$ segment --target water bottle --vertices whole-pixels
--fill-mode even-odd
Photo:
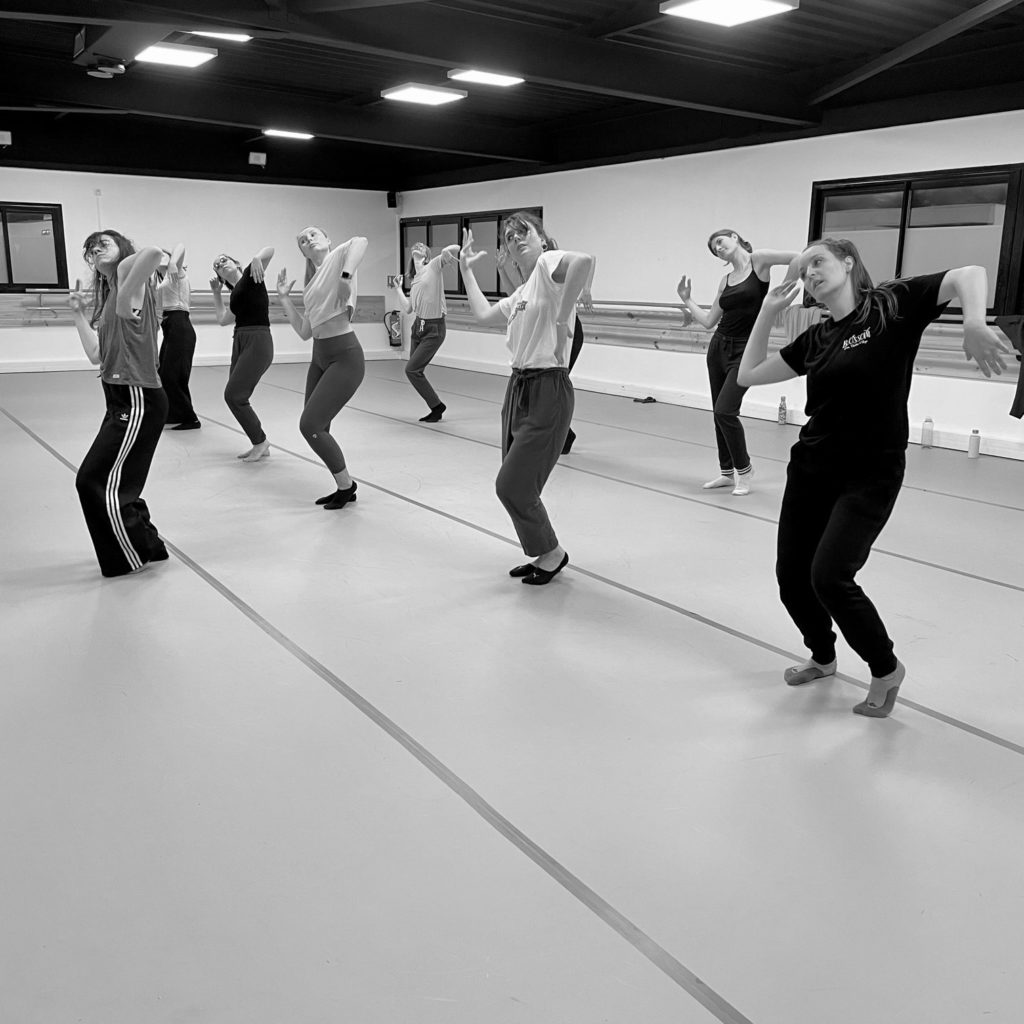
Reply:
[[[784,395],[780,400],[778,408],[778,423],[784,426],[787,422],[787,402]]]
[[[921,445],[924,449],[933,447],[934,431],[934,425],[931,417],[926,417],[923,422],[921,436]]]
[[[980,435],[979,430],[974,429],[969,437],[968,444],[968,459],[975,459],[979,457],[980,453]]]

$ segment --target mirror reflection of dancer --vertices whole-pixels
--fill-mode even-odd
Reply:
[[[402,276],[396,277],[393,289],[400,308],[406,314],[414,314],[416,318],[411,330],[411,349],[405,372],[410,383],[427,404],[429,411],[419,422],[440,422],[446,408],[425,376],[425,370],[446,338],[446,306],[444,290],[443,269],[457,261],[460,247],[456,244],[445,247],[438,255],[432,258],[430,249],[424,243],[416,243],[412,248],[412,276],[409,296],[404,295]]]
[[[808,419],[792,449],[778,528],[777,571],[781,599],[811,652],[810,660],[785,670],[788,685],[801,685],[836,673],[834,621],[852,648],[870,666],[871,680],[867,698],[852,710],[872,718],[889,716],[905,674],[878,612],[854,579],[894,508],[903,477],[908,436],[907,406],[914,363],[923,332],[953,298],[963,310],[965,352],[987,376],[1002,371],[1006,346],[985,321],[988,288],[985,269],[974,265],[874,286],[855,246],[849,240],[828,238],[813,243],[799,255],[799,274],[809,295],[830,312],[831,318],[811,327],[778,353],[767,356],[768,337],[774,319],[794,298],[799,282],[788,282],[768,292],[740,364],[739,381],[744,387],[780,382],[806,374]]]
[[[364,353],[350,323],[358,298],[357,270],[367,251],[367,239],[358,235],[333,248],[325,233],[312,225],[297,236],[298,245],[306,260],[305,288],[303,292],[304,314],[300,315],[289,297],[292,285],[284,268],[278,277],[277,292],[293,329],[304,339],[313,338],[313,349],[305,387],[305,402],[299,425],[302,435],[333,476],[336,490],[315,501],[329,511],[339,509],[356,500],[356,483],[351,478],[343,452],[330,431],[332,421],[345,406],[363,381],[365,370]]]
[[[737,373],[743,351],[769,285],[771,266],[790,264],[798,256],[796,252],[754,249],[749,243],[731,229],[720,229],[710,236],[707,244],[711,253],[727,263],[731,269],[721,281],[711,310],[705,311],[691,299],[691,281],[684,275],[677,287],[677,293],[694,320],[708,330],[717,328],[708,348],[706,359],[712,398],[720,474],[702,485],[704,489],[731,487],[733,495],[741,496],[749,493],[753,470],[739,413],[747,388],[737,384]],[[793,268],[787,278],[796,278]]]
[[[269,299],[264,281],[264,271],[274,255],[273,247],[264,247],[245,268],[232,257],[222,254],[213,263],[215,277],[210,281],[218,322],[223,326],[234,320],[234,333],[228,381],[224,393],[225,402],[253,446],[236,457],[246,462],[257,462],[269,455],[270,446],[257,414],[250,404],[250,399],[259,381],[273,362],[274,350],[269,318]],[[221,292],[226,283],[230,288],[229,308],[225,309]]]
[[[466,231],[460,259],[469,305],[476,320],[483,325],[506,322],[512,372],[502,410],[502,465],[496,480],[496,493],[510,516],[525,553],[532,561],[512,569],[509,574],[530,585],[546,585],[568,564],[569,556],[558,542],[540,494],[562,450],[574,409],[574,395],[568,372],[569,349],[577,300],[590,274],[594,259],[585,253],[557,250],[536,216],[520,211],[507,218],[501,229],[502,240],[526,276],[526,282],[493,306],[483,294],[471,266],[486,253],[474,252],[472,231]]]
[[[502,289],[506,295],[511,295],[515,289],[525,283],[526,277],[504,243],[500,241],[496,258],[497,269]],[[570,350],[568,368],[570,375],[580,354],[585,340],[583,323],[577,314],[574,320],[573,333]],[[589,277],[580,295],[578,303],[587,312],[592,311],[591,287],[597,259],[591,256],[592,261]],[[570,424],[561,454],[569,455],[577,436]],[[550,239],[552,247],[557,248],[556,240]]]
[[[184,265],[185,245],[180,243],[170,252],[166,251],[157,272],[159,283],[156,290],[158,305],[161,310],[162,341],[159,349],[158,370],[168,402],[167,422],[175,430],[199,429],[201,425],[192,405],[189,383],[196,342],[196,334],[190,319],[190,286]]]
[[[108,230],[91,233],[84,243],[85,260],[93,269],[94,304],[90,318],[85,315],[88,299],[79,282],[69,299],[81,343],[90,362],[98,364],[107,408],[99,431],[76,475],[77,491],[103,576],[121,576],[141,570],[148,562],[168,559],[167,551],[150,519],[147,506],[141,495],[167,414],[167,402],[157,370],[157,326],[154,290],[150,280],[164,252],[151,246],[136,253],[132,243],[119,232]]]

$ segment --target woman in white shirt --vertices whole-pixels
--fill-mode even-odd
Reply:
[[[444,268],[456,262],[460,247],[456,244],[445,247],[437,256],[431,258],[431,251],[424,243],[416,243],[412,249],[412,265],[413,271],[409,296],[402,291],[403,278],[395,278],[394,292],[402,311],[407,314],[415,314],[416,318],[411,331],[411,349],[405,372],[410,383],[427,404],[430,411],[419,422],[439,422],[447,409],[425,377],[425,370],[445,339],[446,333],[445,315],[446,311],[443,276]]]
[[[484,254],[474,252],[472,232],[466,231],[460,259],[470,309],[482,325],[506,322],[512,372],[502,410],[502,465],[496,480],[496,493],[510,516],[524,551],[531,561],[509,571],[527,585],[547,585],[568,563],[569,555],[558,542],[540,494],[562,450],[572,418],[575,398],[567,369],[577,301],[590,276],[594,258],[584,253],[557,250],[538,217],[521,211],[505,219],[500,237],[527,280],[511,294],[494,305],[483,295],[471,267]]]
[[[333,476],[336,490],[315,502],[329,510],[339,509],[356,500],[356,484],[351,478],[343,452],[330,432],[331,422],[356,392],[365,374],[364,354],[350,323],[357,301],[357,270],[368,248],[367,238],[356,236],[335,247],[320,228],[311,225],[297,236],[298,245],[306,260],[305,286],[303,291],[304,313],[299,314],[289,296],[292,285],[284,268],[278,277],[277,291],[290,323],[302,339],[313,339],[312,357],[307,375],[304,406],[299,425],[302,435]]]

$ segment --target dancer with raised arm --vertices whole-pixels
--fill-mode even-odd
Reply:
[[[785,682],[795,686],[836,674],[834,621],[854,651],[869,665],[871,679],[867,697],[852,710],[872,718],[889,716],[906,673],[877,610],[855,580],[892,511],[902,483],[909,432],[907,406],[915,357],[925,328],[956,298],[963,311],[965,353],[988,376],[1002,371],[1006,345],[985,322],[987,285],[985,268],[969,266],[874,286],[855,246],[849,240],[828,238],[812,243],[799,256],[799,274],[809,295],[832,315],[809,328],[778,353],[767,355],[768,336],[774,319],[793,300],[799,285],[795,280],[769,291],[755,323],[740,365],[739,382],[743,387],[780,382],[806,374],[808,419],[792,449],[778,527],[777,574],[781,598],[810,652],[810,660],[785,670]]]
[[[437,256],[431,257],[431,251],[424,243],[416,243],[412,249],[412,276],[409,296],[404,295],[402,277],[396,278],[393,290],[402,311],[407,314],[414,314],[416,318],[412,327],[410,356],[405,369],[406,376],[419,395],[427,403],[429,411],[419,422],[438,423],[448,407],[441,401],[425,376],[425,370],[445,340],[446,332],[446,307],[443,276],[444,268],[457,262],[460,247],[456,244],[445,247]]]
[[[161,317],[162,340],[159,351],[158,370],[168,402],[167,422],[175,430],[199,429],[201,425],[192,405],[189,383],[196,342],[196,334],[190,319],[190,287],[184,265],[185,245],[180,243],[171,251],[164,250],[164,256],[157,271],[158,285],[156,291]]]
[[[264,247],[244,269],[237,260],[223,253],[212,263],[215,275],[210,281],[218,321],[222,326],[234,321],[233,345],[228,380],[224,393],[225,402],[250,441],[252,447],[236,457],[248,463],[258,462],[269,455],[270,446],[258,416],[249,401],[259,381],[273,362],[274,350],[269,318],[269,299],[264,281],[265,270],[274,255],[273,247]],[[229,308],[225,308],[222,292],[225,283],[230,289]]]
[[[740,420],[740,410],[746,389],[737,382],[738,367],[752,327],[769,286],[771,266],[792,264],[797,252],[751,248],[751,244],[731,229],[719,229],[709,237],[707,245],[711,253],[728,264],[730,269],[721,282],[710,310],[705,311],[691,298],[691,281],[684,275],[676,288],[679,298],[694,320],[707,330],[715,329],[706,357],[710,385],[719,462],[719,475],[703,484],[704,489],[731,487],[733,495],[742,496],[750,492],[753,469],[747,449],[744,429]],[[795,267],[789,276],[795,278]]]
[[[88,299],[79,282],[68,300],[83,348],[90,362],[98,364],[107,408],[97,435],[76,475],[76,487],[102,574],[110,578],[140,571],[147,563],[167,559],[168,553],[150,519],[148,508],[141,496],[166,417],[167,403],[157,370],[157,326],[155,296],[151,280],[164,252],[155,246],[136,252],[130,240],[112,229],[91,233],[84,243],[84,257],[94,271],[92,316],[85,316]]]
[[[525,276],[525,282],[493,306],[482,293],[471,266],[486,253],[474,251],[472,231],[466,231],[460,259],[467,295],[474,318],[481,324],[506,323],[512,371],[502,410],[502,465],[496,480],[496,493],[512,520],[525,554],[532,560],[509,571],[527,585],[546,585],[568,564],[569,556],[557,539],[540,494],[562,450],[574,409],[574,395],[568,372],[569,351],[577,300],[589,277],[594,259],[585,253],[557,250],[538,217],[521,211],[505,219],[500,236]]]
[[[307,374],[304,406],[299,425],[302,435],[333,476],[336,490],[314,502],[328,510],[337,510],[356,500],[356,483],[351,477],[344,454],[330,431],[332,421],[354,395],[365,375],[365,362],[362,348],[351,326],[358,295],[357,270],[367,251],[367,239],[358,235],[335,247],[320,228],[311,225],[297,236],[298,245],[306,260],[305,286],[303,291],[304,313],[300,315],[289,296],[292,285],[284,268],[278,277],[277,292],[293,329],[304,339],[313,338],[312,358]]]

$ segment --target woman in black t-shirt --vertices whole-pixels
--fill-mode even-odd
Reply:
[[[706,311],[691,299],[691,281],[684,275],[677,287],[677,294],[694,320],[707,330],[717,328],[708,348],[706,359],[709,379],[720,470],[719,475],[703,484],[704,489],[731,488],[734,495],[741,496],[749,493],[753,469],[746,446],[744,430],[739,415],[746,388],[737,383],[738,366],[748,337],[769,286],[771,266],[792,264],[798,253],[763,249],[754,250],[749,242],[730,229],[721,229],[711,234],[707,243],[709,251],[729,266],[729,272],[722,278],[712,307]],[[794,267],[788,276],[795,278],[796,272]]]
[[[984,267],[972,266],[890,282],[875,289],[853,242],[828,238],[810,244],[799,257],[800,277],[809,296],[829,310],[831,318],[811,327],[778,353],[767,356],[768,335],[775,316],[796,297],[797,280],[769,291],[755,323],[739,368],[739,383],[745,387],[807,376],[807,420],[792,451],[779,521],[777,573],[782,602],[802,634],[811,659],[785,670],[788,685],[800,685],[836,673],[834,621],[854,651],[867,662],[872,676],[867,698],[852,710],[871,717],[889,716],[905,673],[876,609],[854,580],[894,507],[903,477],[908,433],[907,403],[916,353],[924,330],[955,297],[963,310],[965,354],[988,376],[1001,372],[1006,346],[986,323],[987,279]]]
[[[229,376],[224,393],[225,402],[251,442],[251,448],[236,457],[246,462],[257,462],[269,455],[269,443],[258,417],[250,403],[250,398],[258,382],[272,363],[274,351],[269,319],[269,299],[264,280],[265,269],[274,255],[273,247],[264,247],[244,269],[237,260],[222,253],[213,263],[215,276],[210,282],[219,323],[225,325],[233,320],[235,325]],[[221,292],[226,283],[230,288],[229,308],[225,309]]]

